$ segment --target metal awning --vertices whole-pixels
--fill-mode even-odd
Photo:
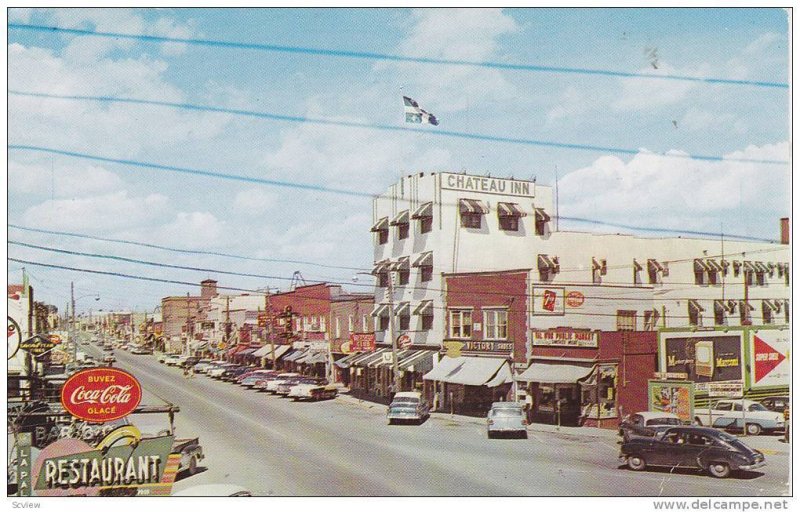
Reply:
[[[697,272],[705,272],[710,270],[710,268],[706,261],[705,261],[701,259],[695,259],[694,262],[694,271]]]
[[[423,380],[432,380],[457,384],[478,386],[485,385],[496,377],[502,366],[507,366],[507,360],[502,358],[465,357],[443,357],[437,366],[423,376]]]
[[[768,267],[762,262],[758,261],[754,263],[755,268],[757,273],[768,273],[769,271]]]
[[[649,259],[647,261],[648,269],[649,273],[651,271],[659,272],[657,271],[663,271],[664,269],[663,265],[661,263],[654,259]]]
[[[707,258],[706,263],[710,271],[717,272],[722,272],[723,268],[716,260],[712,259],[708,259]]]
[[[783,303],[779,300],[775,300],[763,299],[762,302],[762,309],[765,306],[778,314],[780,311]]]
[[[433,300],[424,300],[426,301],[421,301],[419,305],[414,309],[413,314],[418,315],[431,315],[433,312]]]
[[[752,261],[744,261],[744,267],[745,271],[755,272],[755,267]]]
[[[415,260],[413,264],[414,267],[424,267],[433,265],[433,255],[432,251],[428,251],[419,255]]]
[[[415,210],[411,216],[412,219],[432,218],[432,208],[433,202],[426,202],[421,205]]]
[[[237,355],[241,356],[246,355],[250,355],[254,353],[257,349],[255,348],[249,348],[241,351],[236,354]]]
[[[402,371],[421,372],[426,372],[433,368],[433,359],[435,352],[431,350],[422,350],[420,351],[413,351],[405,358],[399,361],[398,365],[398,369]]]
[[[382,217],[372,226],[371,231],[374,232],[378,232],[380,231],[387,230],[389,225],[388,217]]]
[[[389,304],[376,304],[371,312],[371,316],[375,317],[388,316]]]
[[[517,381],[544,383],[547,384],[575,384],[580,380],[585,378],[592,372],[594,367],[587,367],[563,364],[554,364],[532,363],[524,372],[516,377]]]
[[[324,363],[328,360],[328,356],[326,352],[318,351],[308,352],[308,354],[295,362],[302,364],[313,364]]]
[[[497,212],[500,217],[525,217],[527,214],[520,208],[518,204],[514,203],[502,202],[497,202]]]
[[[754,311],[755,307],[750,304],[750,301],[746,301],[743,300],[739,301],[740,307],[740,311],[742,311],[746,308],[750,311]]]
[[[390,271],[397,271],[406,270],[410,268],[410,256],[406,256],[404,257],[400,257],[396,262],[390,263],[388,267]]]
[[[401,302],[395,307],[394,312],[395,316],[408,316],[410,309],[410,302]]]
[[[551,217],[547,214],[543,208],[534,208],[535,214],[536,222],[547,222],[551,220]]]
[[[369,366],[373,368],[389,367],[393,366],[391,355],[391,349],[389,349],[388,358],[384,356],[377,360],[372,361]],[[401,359],[411,351],[409,350],[397,350],[398,365]]]
[[[485,214],[489,212],[489,209],[483,201],[472,199],[461,198],[459,201],[459,210],[461,214]]]
[[[254,357],[265,357],[272,358],[272,345],[266,345],[255,351],[253,354]],[[284,355],[292,347],[289,345],[277,345],[274,347],[275,357],[276,359]]]
[[[346,356],[338,360],[334,361],[335,365],[341,368],[349,368],[352,361],[358,357],[362,356],[364,353],[354,353]]]
[[[390,223],[390,225],[395,226],[409,223],[409,210],[403,210],[394,217]]]
[[[698,300],[691,299],[687,301],[691,307],[700,312],[706,311],[705,310],[699,302]]]
[[[496,387],[504,384],[513,382],[513,376],[508,364],[507,363],[502,365],[495,376],[489,381],[484,385],[487,387]]]
[[[635,271],[639,271],[643,270],[643,268],[641,264],[634,258],[633,261],[633,267]]]
[[[382,355],[391,350],[388,348],[382,348],[372,352],[364,355],[364,357],[355,360],[354,359],[350,366],[367,367],[371,363],[382,358]]]
[[[372,271],[372,275],[377,275],[382,273],[388,271],[391,264],[390,260],[386,259],[387,260],[382,260],[375,263]]]
[[[308,349],[300,349],[302,350],[297,350],[286,356],[282,359],[286,362],[292,362],[297,360],[303,357],[308,353]]]

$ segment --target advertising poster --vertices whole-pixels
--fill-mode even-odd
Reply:
[[[690,381],[699,382],[741,380],[743,376],[743,369],[741,345],[741,335],[709,335],[700,337],[675,337],[665,338],[663,346],[666,358],[666,372],[677,372],[687,374]]]
[[[657,380],[650,380],[648,383],[648,411],[665,412],[675,414],[683,420],[690,421],[694,414],[693,410],[694,400],[693,384],[690,382],[685,382]]]
[[[549,287],[533,286],[531,294],[531,314],[535,316],[557,316],[565,314],[565,289],[561,287]]]
[[[788,330],[759,330],[750,332],[749,346],[750,354],[750,386],[754,388],[761,387],[788,386],[791,378],[791,363],[789,357],[791,338]]]

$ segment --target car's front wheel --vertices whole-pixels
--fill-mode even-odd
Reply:
[[[717,478],[725,478],[729,475],[731,471],[729,465],[725,463],[719,462],[713,462],[708,465],[708,470],[711,475]]]
[[[188,471],[190,475],[193,475],[197,473],[198,465],[197,458],[198,457],[192,456],[189,463]]]
[[[746,431],[748,435],[752,435],[755,436],[760,434],[762,430],[762,428],[759,424],[753,423],[749,423],[747,424],[746,425]]]
[[[646,465],[645,459],[639,456],[630,456],[627,461],[628,467],[635,471],[640,471],[645,469]]]

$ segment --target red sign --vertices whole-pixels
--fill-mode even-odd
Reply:
[[[545,290],[543,298],[542,308],[547,311],[553,312],[555,309],[556,297],[557,299],[556,293],[550,290]]]
[[[74,373],[64,384],[61,391],[61,402],[67,412],[80,419],[91,422],[98,423],[110,421],[124,417],[133,412],[142,399],[142,389],[137,379],[127,372],[112,368],[91,368]]]
[[[409,348],[412,346],[412,342],[411,338],[407,335],[402,335],[397,338],[398,344],[399,347],[405,349]]]
[[[585,300],[585,296],[580,292],[576,291],[572,291],[567,294],[566,299],[566,306],[576,308],[582,306]]]
[[[350,334],[350,352],[370,352],[375,350],[375,337],[374,333],[370,333],[366,334]]]
[[[783,354],[779,352],[755,334],[753,335],[755,359],[755,382],[759,382],[763,378],[782,362],[786,358]]]

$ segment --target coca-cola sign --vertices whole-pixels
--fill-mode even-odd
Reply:
[[[64,384],[61,391],[61,403],[69,413],[78,418],[86,421],[98,423],[115,420],[127,416],[139,405],[142,397],[142,389],[137,379],[127,372],[112,368],[91,368],[75,373]]]

